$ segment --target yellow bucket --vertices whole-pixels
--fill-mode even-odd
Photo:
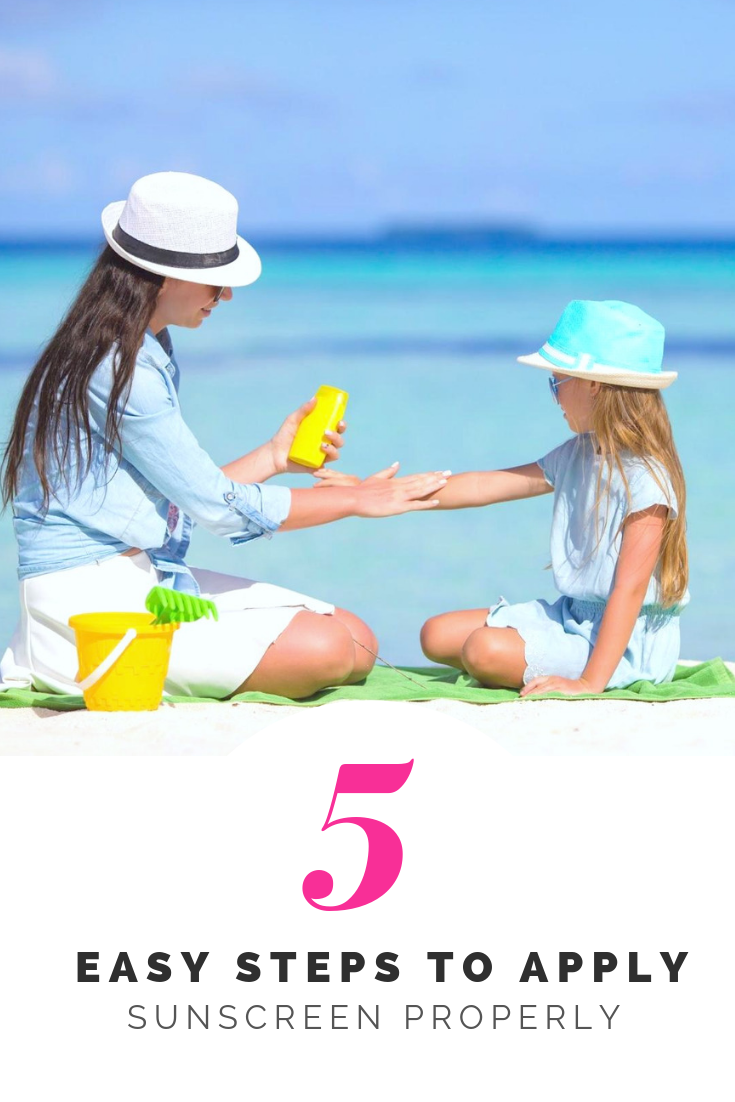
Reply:
[[[75,632],[79,662],[78,683],[83,692],[86,707],[91,710],[114,711],[155,710],[160,704],[169,661],[174,630],[180,627],[178,623],[154,625],[151,613],[104,613],[77,614],[68,620]]]

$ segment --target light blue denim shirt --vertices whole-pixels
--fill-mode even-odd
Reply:
[[[87,472],[72,464],[67,485],[57,472],[51,472],[52,494],[48,509],[43,513],[41,488],[32,455],[36,412],[30,419],[18,493],[13,503],[14,527],[19,549],[19,575],[20,579],[85,564],[137,547],[146,551],[163,576],[162,582],[178,589],[196,593],[198,588],[184,561],[194,522],[238,545],[262,535],[270,536],[288,516],[291,491],[285,487],[233,483],[200,446],[182,418],[178,395],[179,372],[167,330],[156,336],[148,330],[138,355],[131,388],[121,419],[121,454],[104,455],[104,430],[111,384],[114,346],[95,371],[89,385],[89,405],[92,430],[92,461]]]

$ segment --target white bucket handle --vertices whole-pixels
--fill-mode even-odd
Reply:
[[[76,680],[83,693],[97,683],[108,671],[129,646],[137,636],[137,632],[134,628],[130,628],[125,633],[121,639],[96,669],[91,672],[88,676],[81,681]]]

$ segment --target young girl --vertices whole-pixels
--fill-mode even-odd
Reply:
[[[521,688],[521,696],[554,691],[574,695],[625,686],[641,678],[661,683],[672,678],[679,653],[679,611],[688,602],[684,479],[660,391],[674,381],[676,373],[662,371],[664,327],[636,307],[623,302],[570,302],[550,339],[538,353],[520,358],[520,362],[549,371],[551,392],[575,436],[538,461],[506,470],[457,474],[436,495],[443,509],[478,506],[554,493],[551,552],[554,581],[562,596],[551,605],[543,599],[510,606],[502,597],[496,606],[440,614],[425,622],[420,636],[426,657],[466,671],[486,686]],[[319,475],[324,485],[344,483],[350,477],[328,471]]]
[[[393,467],[356,487],[294,490],[262,485],[276,473],[307,470],[287,460],[299,421],[313,408],[313,399],[290,416],[269,442],[221,468],[201,449],[182,418],[178,395],[179,375],[167,326],[198,328],[217,306],[232,299],[231,287],[251,284],[260,275],[260,258],[236,232],[237,204],[234,197],[213,182],[184,173],[158,173],[136,181],[127,200],[110,204],[101,215],[107,247],[29,377],[21,397],[4,460],[3,499],[11,503],[19,553],[21,621],[0,665],[0,681],[58,692],[76,692],[77,652],[68,620],[75,612],[142,611],[148,589],[159,583],[215,598],[221,618],[184,625],[175,633],[166,690],[173,693],[225,697],[237,691],[256,690],[301,698],[327,685],[361,680],[372,667],[377,644],[368,626],[351,613],[294,591],[186,566],[185,557],[194,521],[238,545],[281,528],[299,529],[349,516],[383,516],[436,506],[434,492],[447,481],[435,473],[395,480]],[[336,459],[344,426],[324,446],[327,459]],[[239,410],[246,433],[247,410]]]
[[[684,478],[660,391],[676,379],[676,373],[662,371],[664,327],[638,308],[622,302],[575,302],[566,308],[552,336],[538,353],[518,358],[520,362],[549,371],[552,394],[575,436],[536,462],[510,469],[457,475],[437,494],[441,508],[461,508],[554,493],[551,554],[554,582],[562,595],[553,605],[541,600],[511,606],[503,600],[491,608],[446,613],[429,619],[421,631],[422,646],[427,658],[465,670],[486,686],[521,688],[521,695],[554,692],[575,695],[628,685],[640,679],[662,682],[672,679],[679,653],[679,612],[688,600]]]

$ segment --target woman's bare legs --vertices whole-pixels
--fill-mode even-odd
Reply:
[[[364,678],[373,666],[375,659],[353,641],[353,637],[377,653],[377,640],[368,627],[356,615],[337,608],[334,615],[324,615],[304,610],[296,614],[288,626],[268,649],[256,668],[235,692],[257,691],[300,699],[330,685],[351,684]]]
[[[356,615],[346,610],[339,608],[335,608],[334,617],[340,621],[348,629],[353,640],[354,656],[354,662],[353,673],[342,683],[352,684],[363,680],[374,667],[378,650],[378,640],[370,628]]]
[[[524,641],[514,628],[494,628],[486,626],[488,612],[486,608],[445,613],[431,618],[424,624],[421,633],[421,643],[424,653],[430,660],[464,670],[485,686],[492,687],[521,688],[522,684],[526,666]]]

